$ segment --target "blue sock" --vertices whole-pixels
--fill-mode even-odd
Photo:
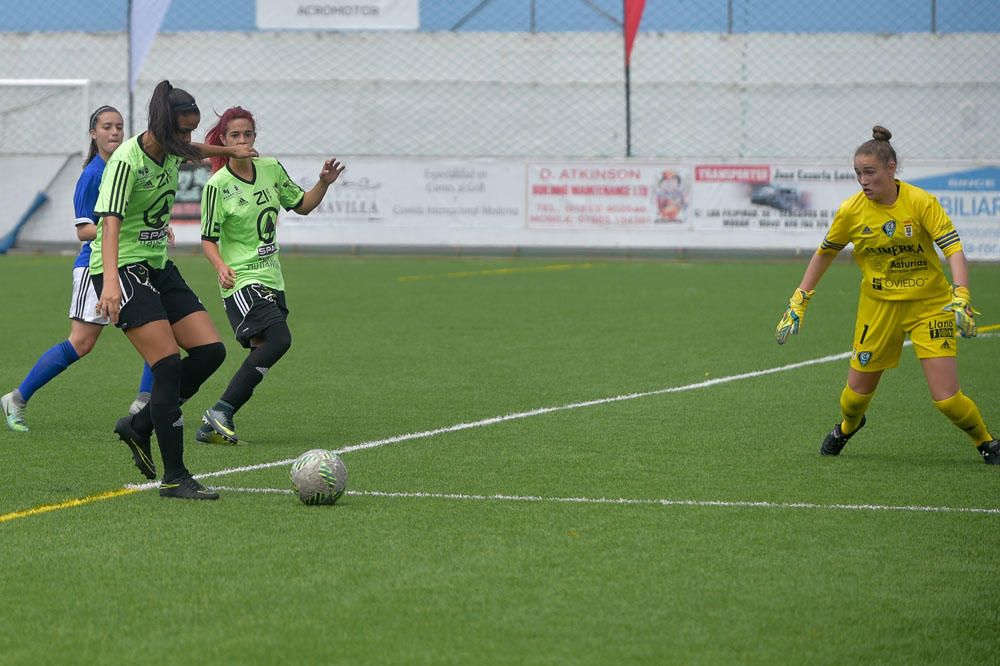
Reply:
[[[42,355],[19,386],[19,392],[26,403],[35,392],[80,358],[69,341],[65,340],[51,348]]]
[[[144,364],[144,368],[140,382],[139,389],[139,393],[150,393],[152,388],[153,380],[153,375],[150,367],[148,364]]]

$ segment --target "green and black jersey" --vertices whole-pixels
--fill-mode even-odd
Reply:
[[[118,267],[146,260],[153,268],[163,268],[167,260],[168,226],[177,188],[179,166],[185,159],[179,156],[166,155],[161,165],[142,149],[141,134],[126,141],[114,151],[104,171],[94,212],[97,218],[112,215],[122,219],[119,237]],[[102,246],[104,228],[103,219],[98,223],[97,236],[91,245],[90,274],[100,274],[103,270]]]
[[[203,190],[201,236],[203,240],[218,242],[222,259],[236,274],[236,281],[231,289],[221,289],[223,299],[252,282],[279,290],[285,289],[278,256],[279,248],[276,237],[278,206],[288,210],[298,207],[304,198],[304,190],[290,179],[280,162],[272,158],[253,158],[253,178],[247,181],[233,173],[228,165],[215,173],[208,181]]]

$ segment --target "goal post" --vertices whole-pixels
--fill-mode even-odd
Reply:
[[[68,154],[86,151],[89,141],[86,124],[91,112],[91,81],[87,79],[23,79],[0,79],[0,154]]]

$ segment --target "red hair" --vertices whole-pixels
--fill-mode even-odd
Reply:
[[[231,122],[238,119],[244,119],[249,120],[255,132],[256,130],[256,122],[250,111],[237,106],[228,109],[220,116],[216,124],[207,131],[205,139],[206,144],[221,146],[223,145],[223,138]],[[219,156],[210,158],[213,173],[225,166],[228,160],[225,157]]]

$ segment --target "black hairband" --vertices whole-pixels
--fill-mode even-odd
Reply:
[[[117,112],[115,108],[109,105],[105,105],[100,107],[94,111],[90,118],[89,125],[89,129],[94,130],[96,127],[96,123],[99,116],[103,113],[108,111],[112,111]]]
[[[192,101],[186,102],[172,103],[170,106],[172,112],[177,113],[200,112],[200,111],[196,103]]]

